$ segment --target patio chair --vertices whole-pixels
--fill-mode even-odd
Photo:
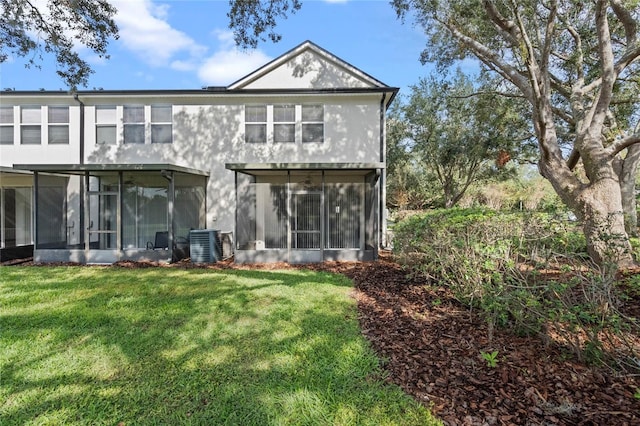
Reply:
[[[159,231],[155,233],[155,242],[147,242],[147,250],[158,250],[156,249],[164,250],[168,250],[169,244],[168,231]]]

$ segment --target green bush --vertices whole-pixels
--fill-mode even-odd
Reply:
[[[582,257],[586,256],[586,242],[576,223],[559,216],[547,213],[499,213],[492,210],[475,208],[471,209],[458,209],[436,210],[409,217],[394,226],[394,250],[401,263],[438,280],[453,288],[465,302],[487,292],[486,284],[503,281],[505,272],[514,268],[516,263],[528,262],[534,264],[543,264],[561,255],[571,253]]]
[[[451,289],[458,300],[483,314],[488,323],[490,336],[495,326],[510,327],[517,333],[540,334],[548,341],[550,335],[559,336],[581,357],[585,357],[595,362],[601,360],[599,334],[608,327],[617,325],[618,318],[614,310],[617,303],[612,274],[604,269],[597,269],[588,262],[585,240],[578,223],[562,216],[551,213],[498,212],[484,209],[450,209],[431,211],[410,217],[397,223],[394,229],[394,250],[397,260],[407,268]],[[555,269],[555,275],[541,272]]]
[[[630,242],[632,247],[632,251],[636,260],[640,262],[640,238],[630,238]]]

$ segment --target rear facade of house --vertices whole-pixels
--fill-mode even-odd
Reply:
[[[231,85],[190,90],[116,91],[109,90],[81,91],[74,94],[51,91],[4,91],[0,98],[0,235],[2,260],[32,255],[37,262],[111,263],[122,260],[175,261],[189,256],[194,261],[210,261],[233,255],[236,262],[319,262],[327,260],[374,260],[384,242],[385,114],[397,91],[310,42],[305,42]]]

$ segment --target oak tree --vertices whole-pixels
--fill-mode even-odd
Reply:
[[[538,167],[542,175],[549,180],[561,199],[583,222],[589,252],[593,260],[601,264],[612,262],[623,268],[634,264],[627,232],[624,225],[623,198],[629,198],[629,194],[623,194],[628,179],[634,180],[638,161],[636,152],[640,137],[637,126],[622,122],[637,115],[640,89],[639,68],[640,49],[639,32],[639,0],[527,0],[523,1],[509,0],[392,0],[396,11],[403,18],[411,11],[425,32],[429,41],[421,60],[437,62],[440,66],[447,66],[457,60],[472,56],[513,85],[530,104],[539,153]],[[562,128],[569,128],[570,146],[562,147],[567,138],[562,136]],[[573,170],[580,160],[583,164],[584,178]]]

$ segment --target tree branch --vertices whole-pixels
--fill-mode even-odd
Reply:
[[[598,0],[596,4],[595,15],[597,37],[598,39],[598,48],[600,59],[600,64],[602,73],[600,90],[596,96],[596,102],[594,102],[588,113],[588,127],[595,133],[600,134],[610,103],[616,78],[616,74],[606,7],[607,0]]]
[[[628,49],[620,58],[615,64],[614,69],[616,75],[620,75],[630,64],[637,60],[640,56],[640,43],[638,45]],[[593,91],[597,88],[602,84],[602,77],[600,77],[593,81],[582,89],[583,93],[588,93]]]
[[[637,39],[637,24],[635,20],[631,14],[619,0],[609,0],[616,16],[622,24],[624,28],[627,46],[631,46],[636,43]]]
[[[634,145],[640,143],[640,134],[634,134],[624,138],[614,141],[614,143],[607,148],[607,153],[612,157],[616,155],[625,149]]]
[[[508,64],[497,54],[485,45],[474,39],[462,33],[455,25],[448,22],[444,22],[436,18],[436,20],[447,28],[453,36],[466,46],[484,63],[512,83],[522,91],[526,98],[533,102],[533,94],[526,78],[522,75],[518,69]]]
[[[574,148],[569,156],[567,160],[567,165],[570,170],[572,170],[575,168],[579,161],[581,156],[578,150]]]
[[[518,10],[518,5],[516,1],[511,0],[512,9],[519,27],[522,40],[526,48],[526,57],[524,61],[529,73],[529,79],[534,97],[538,102],[534,104],[534,108],[539,107],[538,103],[541,100],[543,100],[543,91],[541,88],[541,74],[540,69],[536,60],[535,50],[526,32],[526,28]]]
[[[489,18],[495,25],[505,39],[514,47],[518,47],[521,36],[519,29],[514,22],[503,17],[495,6],[494,2],[489,0],[484,0],[483,2]]]
[[[553,41],[555,30],[555,21],[557,14],[557,3],[555,0],[551,0],[551,5],[547,19],[545,30],[545,37],[542,51],[541,64],[541,68],[543,73],[547,72],[551,74],[549,67],[549,59],[552,51],[551,46]]]

